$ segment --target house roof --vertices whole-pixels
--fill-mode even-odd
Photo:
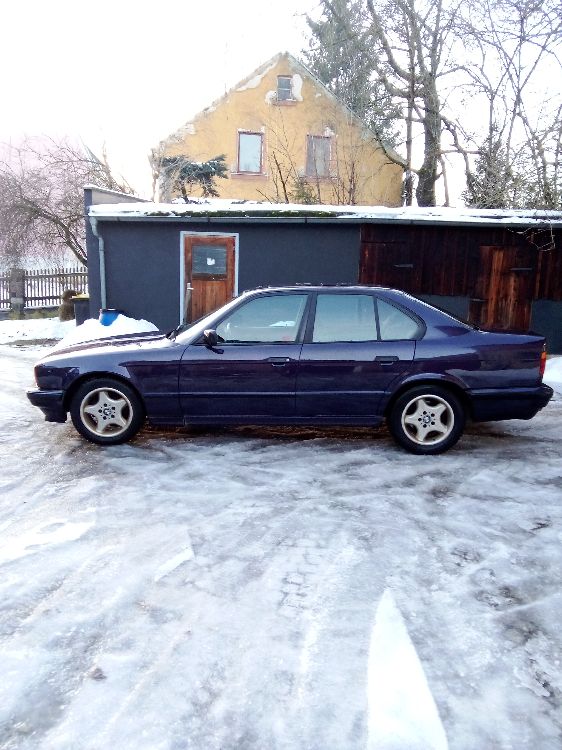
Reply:
[[[436,207],[425,208],[413,207],[390,208],[381,206],[345,206],[285,204],[240,200],[212,199],[200,199],[187,203],[179,202],[167,204],[146,202],[90,205],[88,214],[93,218],[110,221],[169,221],[221,223],[227,222],[248,223],[361,223],[415,225],[423,224],[481,226],[496,225],[520,227],[525,226],[562,227],[562,211],[526,210],[512,210]]]
[[[196,114],[180,128],[161,141],[161,144],[173,141],[181,141],[192,124],[199,118],[216,109],[230,97],[233,93],[250,88],[256,88],[260,84],[263,77],[279,63],[282,58],[286,57],[292,67],[297,69],[313,80],[328,98],[344,109],[353,120],[355,124],[369,134],[380,143],[386,153],[399,164],[405,165],[404,159],[388,144],[384,142],[342,101],[331,92],[326,86],[308,67],[289,52],[279,52],[260,66],[241,81],[236,84],[208,106]]]

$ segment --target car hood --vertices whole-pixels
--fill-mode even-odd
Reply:
[[[139,348],[152,348],[163,343],[169,343],[166,335],[159,331],[151,331],[140,333],[126,334],[87,341],[74,344],[67,347],[59,348],[46,354],[44,360],[62,356],[66,358],[69,354],[77,354],[84,355],[100,353],[108,353],[112,351],[123,353],[125,351],[138,351]]]

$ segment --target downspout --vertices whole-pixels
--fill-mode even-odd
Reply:
[[[107,306],[106,276],[105,263],[105,250],[104,239],[98,228],[98,223],[95,217],[89,216],[92,231],[94,235],[98,240],[99,256],[100,288],[101,308],[106,310]]]

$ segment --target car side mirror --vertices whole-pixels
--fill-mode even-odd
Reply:
[[[216,346],[219,342],[219,338],[216,330],[212,329],[208,329],[204,331],[203,336],[204,342],[206,347],[212,348]]]

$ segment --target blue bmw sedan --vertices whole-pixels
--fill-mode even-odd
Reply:
[[[367,286],[335,287],[298,286],[260,289],[244,293],[225,306],[198,321],[169,332],[114,337],[76,345],[46,355],[34,368],[37,388],[28,392],[29,400],[43,411],[47,421],[66,422],[68,412],[79,434],[100,446],[121,443],[133,438],[147,418],[153,425],[378,425],[385,420],[396,442],[415,454],[436,454],[449,449],[460,439],[467,420],[531,419],[552,397],[552,389],[542,383],[546,354],[543,336],[480,330],[401,291]]]

